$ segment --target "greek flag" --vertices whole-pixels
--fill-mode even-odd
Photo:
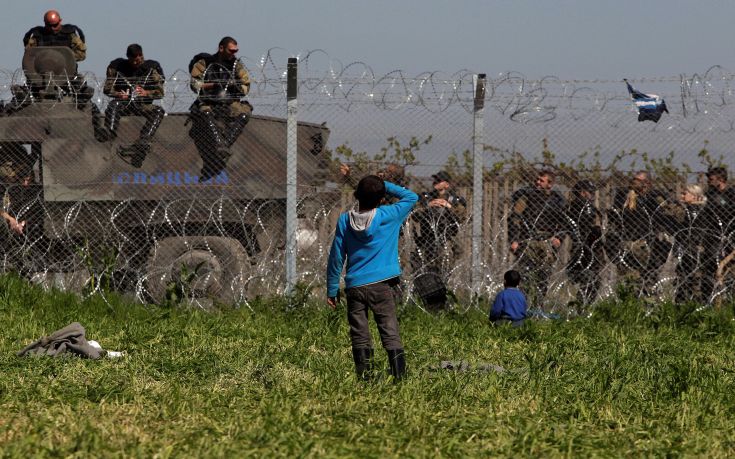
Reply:
[[[657,95],[653,94],[648,95],[640,92],[632,87],[625,78],[625,81],[630,95],[638,112],[638,122],[649,120],[657,123],[661,117],[663,112],[669,113],[664,100]]]

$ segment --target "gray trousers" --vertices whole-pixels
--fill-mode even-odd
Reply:
[[[373,347],[368,322],[368,311],[372,310],[379,332],[383,347],[387,350],[403,349],[396,315],[395,292],[389,281],[346,289],[347,309],[348,320],[350,327],[350,336],[353,349],[365,349]]]

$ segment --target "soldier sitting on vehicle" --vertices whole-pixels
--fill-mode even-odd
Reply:
[[[142,47],[138,44],[132,44],[127,47],[126,55],[127,59],[119,58],[111,61],[107,68],[104,93],[112,98],[105,112],[105,125],[100,127],[98,118],[95,122],[95,137],[100,141],[107,141],[116,137],[121,116],[142,116],[147,119],[140,132],[139,138],[131,147],[121,149],[121,155],[130,160],[130,164],[140,168],[150,148],[150,143],[165,115],[164,109],[158,105],[152,104],[154,100],[163,98],[164,92],[164,72],[157,60],[145,60]]]
[[[213,55],[203,53],[196,55],[190,64],[191,88],[197,95],[197,99],[191,107],[191,114],[194,124],[190,133],[195,142],[203,160],[203,165],[200,180],[206,180],[220,173],[224,168],[231,153],[230,148],[235,142],[245,127],[252,112],[252,105],[242,98],[248,94],[251,84],[249,74],[236,55],[239,51],[237,41],[231,37],[225,37],[219,42],[218,51]],[[224,121],[224,129],[219,128],[217,121]]]
[[[44,26],[38,26],[29,30],[23,38],[23,44],[27,51],[34,48],[49,47],[65,47],[71,49],[75,61],[80,62],[86,58],[86,46],[84,34],[79,27],[71,24],[62,24],[61,18],[58,12],[53,9],[44,13]],[[5,109],[5,114],[10,114],[30,104],[34,98],[41,97],[45,91],[57,97],[54,91],[46,91],[53,88],[47,88],[49,82],[34,76],[36,69],[29,69],[27,60],[24,56],[24,68],[28,82],[26,86],[14,85],[11,89],[14,98]],[[77,73],[76,64],[65,77],[68,83],[61,89],[74,97],[78,108],[83,108],[93,97],[94,89],[87,86],[82,76]],[[52,66],[57,66],[56,58],[50,58],[48,64]]]

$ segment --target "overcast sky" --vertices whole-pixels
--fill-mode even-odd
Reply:
[[[733,69],[735,2],[707,0],[594,1],[590,0],[476,0],[472,1],[408,0],[270,0],[266,1],[234,0],[191,1],[159,0],[129,0],[112,2],[99,0],[4,1],[0,69],[19,68],[22,54],[21,37],[31,26],[40,25],[46,9],[58,8],[64,22],[79,25],[87,35],[88,57],[79,70],[102,74],[109,60],[123,55],[128,43],[140,42],[147,57],[159,60],[168,74],[187,65],[193,53],[215,50],[220,37],[230,34],[239,40],[242,55],[256,62],[269,48],[282,48],[278,56],[284,58],[319,48],[346,65],[354,61],[365,62],[378,76],[399,68],[412,76],[435,69],[449,74],[465,69],[494,76],[508,70],[518,71],[533,79],[552,74],[563,79],[607,79],[651,77],[699,73],[716,64]]]

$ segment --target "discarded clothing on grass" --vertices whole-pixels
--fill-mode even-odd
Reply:
[[[461,372],[476,371],[490,373],[488,372],[502,373],[506,371],[503,367],[497,365],[486,363],[480,363],[473,365],[468,362],[463,360],[457,361],[442,361],[438,367],[434,366],[429,369],[437,371],[440,370],[447,370]]]
[[[30,344],[16,354],[19,356],[40,355],[55,357],[72,355],[95,360],[99,359],[105,356],[107,352],[104,349],[93,346],[86,340],[84,327],[79,322],[74,322],[59,330]]]

